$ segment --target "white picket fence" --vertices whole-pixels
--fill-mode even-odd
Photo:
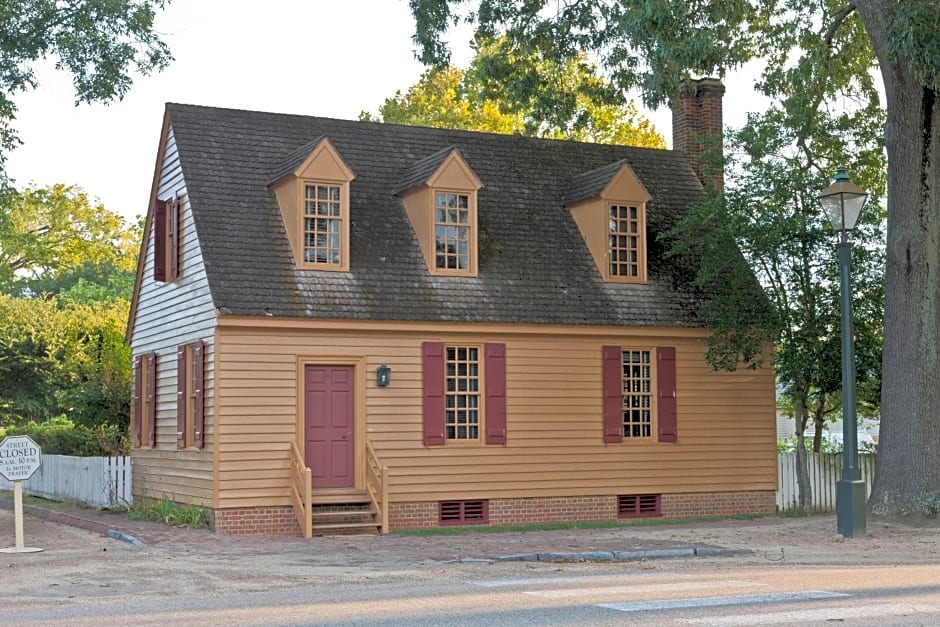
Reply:
[[[807,453],[812,496],[809,511],[818,513],[835,511],[837,484],[842,472],[842,453]],[[779,512],[798,508],[798,492],[796,469],[796,453],[778,453],[778,489],[776,495],[776,504]],[[875,454],[859,453],[858,460],[862,478],[866,484],[866,499],[870,496],[875,467]]]
[[[24,493],[53,500],[77,503],[92,507],[110,508],[131,504],[131,462],[129,457],[79,457],[56,455],[43,455],[41,468],[28,480],[23,483]],[[0,489],[12,490],[12,483],[0,477]]]

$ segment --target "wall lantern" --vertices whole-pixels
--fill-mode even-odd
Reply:
[[[376,373],[376,377],[377,385],[383,387],[389,385],[390,383],[391,370],[389,366],[382,364],[377,369]]]

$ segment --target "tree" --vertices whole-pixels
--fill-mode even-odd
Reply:
[[[107,281],[106,272],[115,271],[129,276],[136,260],[133,250],[138,237],[136,232],[127,226],[123,218],[99,204],[93,204],[84,192],[73,186],[55,185],[47,188],[27,188],[23,193],[8,189],[5,202],[0,203],[0,292],[15,293],[48,291],[51,283],[73,275],[77,281],[83,270],[88,280],[95,275]],[[69,286],[61,283],[60,288]]]
[[[168,49],[152,29],[156,10],[164,8],[165,0],[9,0],[0,5],[0,173],[6,153],[19,143],[11,124],[16,112],[14,96],[37,86],[35,63],[44,59],[55,58],[57,69],[63,69],[71,74],[76,93],[76,103],[97,101],[106,102],[123,97],[131,86],[133,71],[144,75],[165,68],[172,59]]]
[[[875,514],[933,518],[940,509],[940,386],[935,384],[940,365],[940,169],[940,4],[933,0],[861,0],[807,4],[783,0],[622,1],[582,0],[561,4],[545,2],[497,2],[482,0],[478,6],[457,0],[410,0],[416,23],[415,39],[424,63],[445,63],[449,54],[440,36],[454,20],[476,21],[478,36],[503,35],[514,48],[558,61],[585,50],[595,54],[617,88],[640,88],[647,105],[656,106],[673,100],[689,75],[710,76],[758,59],[765,65],[756,89],[782,101],[785,112],[796,111],[804,124],[814,126],[831,90],[844,94],[848,85],[863,85],[862,97],[871,93],[872,69],[880,70],[886,93],[887,223],[882,411],[880,452],[870,508]],[[523,80],[508,87],[524,97],[537,89]]]
[[[598,76],[594,67],[583,54],[559,63],[532,54],[522,59],[510,49],[504,40],[478,45],[478,52],[466,71],[449,66],[429,69],[405,94],[398,92],[381,106],[377,117],[364,112],[359,116],[361,120],[511,134],[515,133],[548,138],[562,138],[583,141],[665,148],[665,141],[648,120],[641,116],[633,103],[623,104],[611,84]],[[523,74],[548,86],[523,101],[504,87],[516,80],[523,80]]]

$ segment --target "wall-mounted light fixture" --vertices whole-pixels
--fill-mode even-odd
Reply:
[[[390,383],[391,370],[389,366],[382,364],[377,368],[376,375],[377,386],[388,386]]]

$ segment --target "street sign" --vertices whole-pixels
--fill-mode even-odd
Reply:
[[[41,465],[41,449],[29,436],[7,436],[0,444],[0,476],[10,481],[23,481],[29,479]]]

